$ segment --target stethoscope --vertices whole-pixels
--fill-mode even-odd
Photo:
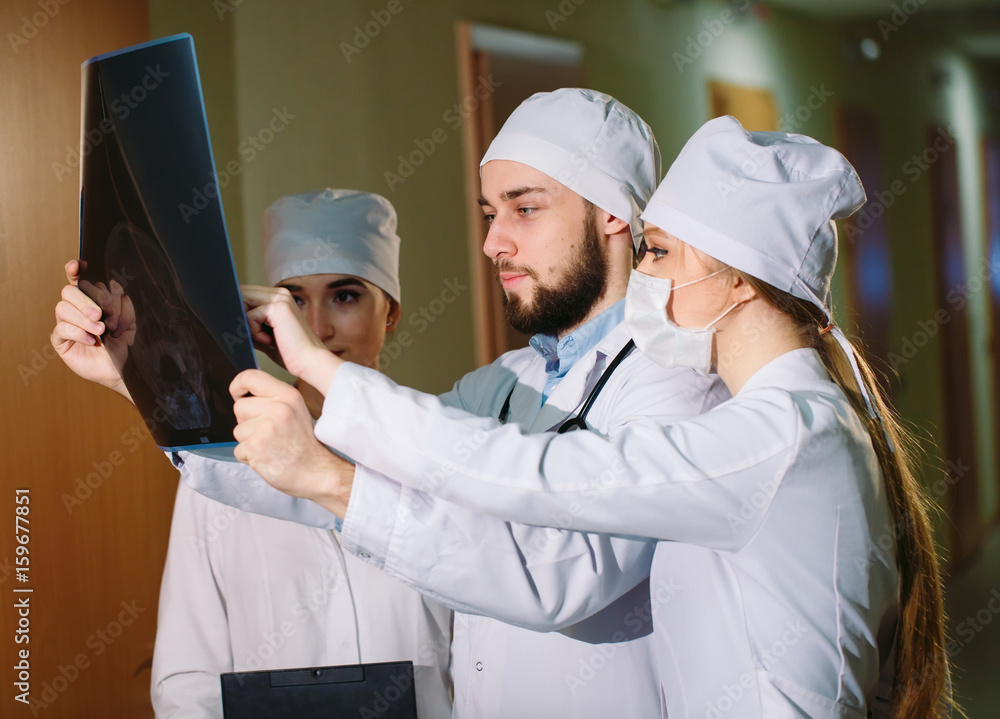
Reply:
[[[557,429],[557,433],[563,433],[577,429],[584,430],[588,429],[585,419],[587,415],[607,381],[615,370],[635,346],[634,342],[631,338],[604,371],[577,415],[567,420]],[[508,394],[497,419],[504,425],[508,418],[511,400],[516,383]]]

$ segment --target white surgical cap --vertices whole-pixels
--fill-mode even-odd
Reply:
[[[706,122],[686,143],[641,217],[719,261],[818,306],[830,318],[830,285],[837,258],[837,231],[833,221],[851,215],[865,203],[865,192],[855,170],[839,152],[803,135],[774,132],[747,132],[735,118],[726,116]]]
[[[396,301],[400,300],[398,268],[400,238],[396,235],[397,221],[395,210],[389,201],[379,195],[348,190],[328,189],[322,191],[282,197],[265,210],[263,225],[263,245],[265,270],[268,284],[275,285],[289,278],[321,274],[342,274],[356,276],[368,281],[383,290]]]
[[[865,192],[854,168],[839,152],[805,136],[778,132],[747,132],[735,118],[727,116],[708,121],[686,143],[641,217],[717,260],[817,306],[824,314],[834,337],[849,360],[870,416],[881,421],[878,410],[871,400],[853,348],[841,330],[834,326],[830,304],[830,286],[837,259],[837,233],[834,221],[854,214],[866,201]],[[891,449],[893,442],[886,431],[886,439]]]
[[[608,95],[588,89],[564,88],[552,92],[538,93],[525,100],[508,118],[483,157],[480,167],[493,160],[510,160],[529,166],[553,178],[596,206],[629,223],[636,247],[643,236],[639,216],[660,177],[660,153],[651,129],[636,113]]]

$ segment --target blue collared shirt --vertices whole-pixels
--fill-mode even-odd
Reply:
[[[579,358],[591,350],[615,327],[624,320],[624,298],[588,322],[559,340],[553,335],[538,334],[529,339],[529,344],[546,362],[545,370],[547,377],[542,396],[543,405],[558,383],[568,372]]]

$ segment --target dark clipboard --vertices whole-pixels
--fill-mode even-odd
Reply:
[[[417,719],[413,667],[412,661],[406,661],[295,669],[230,673],[221,674],[224,719],[333,719],[337,717],[358,717],[362,719]]]

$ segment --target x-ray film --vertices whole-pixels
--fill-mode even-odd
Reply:
[[[235,444],[232,433],[236,423],[228,386],[238,372],[256,365],[225,226],[192,38],[185,33],[89,59],[82,67],[80,288],[102,307],[107,330],[101,338],[157,444],[164,449],[192,449]]]

